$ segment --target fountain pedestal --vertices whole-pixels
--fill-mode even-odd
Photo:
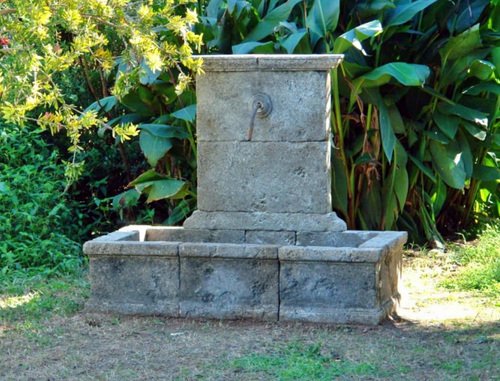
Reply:
[[[342,59],[337,55],[234,55],[204,57],[204,75],[197,77],[198,209],[180,228],[133,226],[86,243],[83,250],[89,255],[92,295],[87,307],[103,311],[215,318],[251,318],[265,320],[295,320],[319,322],[375,324],[394,311],[399,297],[397,285],[401,267],[401,251],[407,233],[391,232],[362,232],[346,231],[346,224],[332,211],[331,200],[330,72]]]

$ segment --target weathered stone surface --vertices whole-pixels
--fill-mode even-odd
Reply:
[[[180,310],[180,316],[226,319],[248,318],[262,320],[278,320],[278,260],[244,259],[230,259],[199,257],[181,257]]]
[[[296,244],[300,246],[319,246],[342,247],[356,247],[360,245],[375,236],[376,232],[352,232],[354,231],[334,232],[329,231],[327,232],[297,232],[297,239]]]
[[[245,259],[278,259],[278,246],[270,245],[242,244],[201,243],[184,243],[180,245],[179,254],[181,258],[186,257],[224,258]]]
[[[245,230],[219,230],[197,229],[186,229],[182,227],[152,227],[146,230],[146,239],[149,241],[169,241],[192,242],[209,242],[232,243],[245,243]]]
[[[299,321],[317,323],[353,324],[378,325],[393,309],[392,307],[387,309],[383,308],[343,308],[321,307],[306,307],[282,306],[280,309],[280,321]]]
[[[179,242],[146,242],[134,241],[126,242],[122,241],[108,242],[94,240],[85,243],[83,247],[83,251],[85,254],[93,256],[106,255],[135,256],[153,256],[176,257],[178,256],[178,250]]]
[[[386,248],[397,247],[401,248],[406,241],[408,236],[407,232],[385,231],[383,232],[377,232],[377,234],[370,239],[363,243],[358,247],[362,248]],[[354,231],[350,231],[355,234],[359,234],[362,232]]]
[[[298,310],[313,311],[318,308],[318,314],[325,314],[325,310],[330,309],[330,313],[334,314],[339,309],[368,309],[379,308],[377,296],[375,265],[371,263],[344,263],[313,261],[309,262],[295,261],[281,261],[280,270],[280,313],[287,311]]]
[[[139,233],[136,231],[116,231],[96,238],[89,242],[104,242],[125,241],[138,241],[139,239]]]
[[[177,257],[171,257],[135,256],[131,257],[115,256],[105,256],[97,257],[91,256],[89,274],[91,285],[91,297],[86,306],[88,309],[106,312],[115,312],[127,314],[160,314],[168,316],[178,316],[179,263]]]
[[[245,229],[248,231],[253,230],[270,230],[275,231],[279,230],[290,231],[343,231],[347,228],[345,222],[338,218],[335,213],[319,214],[293,213],[243,212],[207,212],[198,210],[194,212],[192,216],[187,219],[184,224],[184,228],[195,229],[220,229],[227,230],[234,229],[238,230]]]
[[[257,94],[266,94],[271,101],[272,109],[268,116],[262,118],[258,116],[254,119],[254,127],[251,142],[272,141],[303,142],[312,141],[321,141],[328,145],[330,112],[330,83],[329,72],[324,72],[283,72],[277,73],[263,72],[236,72],[232,73],[210,72],[197,77],[197,96],[198,100],[197,113],[197,133],[198,141],[246,141],[254,112],[254,102]]]
[[[252,71],[256,70],[261,71],[328,71],[332,68],[336,67],[343,59],[343,55],[324,54],[306,55],[293,54],[295,55],[257,54],[247,55],[214,55],[196,56],[204,59],[204,71],[209,72],[220,71],[224,72],[245,71]]]
[[[280,261],[311,261],[327,263],[328,262],[357,263],[375,263],[380,261],[385,252],[385,251],[380,248],[363,248],[341,247],[301,246],[283,246],[278,249],[278,254]]]
[[[280,320],[295,320],[321,322],[376,324],[388,315],[394,312],[399,301],[398,283],[401,274],[402,258],[402,246],[406,239],[406,234],[395,232],[365,232],[364,242],[357,247],[288,246],[279,248],[278,252],[280,263]]]
[[[199,161],[198,168],[198,209],[204,211],[244,211],[248,212],[261,211],[280,213],[327,213],[331,211],[331,193],[329,169],[329,144],[314,142],[305,143],[263,142],[259,143],[249,142],[238,143],[232,142],[198,142]]]
[[[245,239],[247,243],[260,244],[288,245],[295,245],[295,237],[296,233],[292,231],[278,231],[254,230],[250,230],[246,232]]]

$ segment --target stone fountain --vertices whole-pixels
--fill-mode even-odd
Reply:
[[[331,199],[330,72],[343,58],[338,55],[226,55],[204,57],[204,74],[197,77],[198,210],[179,227],[130,226],[85,243],[84,251],[90,258],[91,297],[87,305],[90,310],[131,314],[157,314],[175,317],[230,319],[246,318],[262,320],[295,320],[311,322],[376,324],[395,311],[399,299],[398,284],[401,268],[401,251],[407,235],[403,232],[348,231],[345,224],[332,210]]]

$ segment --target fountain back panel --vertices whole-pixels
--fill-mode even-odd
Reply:
[[[130,314],[160,314],[175,317],[191,317],[224,319],[295,320],[314,322],[376,324],[395,311],[399,300],[398,283],[401,272],[401,251],[407,235],[403,232],[374,232],[346,231],[346,225],[331,209],[331,194],[330,70],[337,66],[342,57],[337,55],[232,55],[204,57],[204,74],[197,78],[198,189],[198,210],[179,227],[130,226],[86,243],[83,250],[89,256],[92,291],[87,307],[92,310]]]

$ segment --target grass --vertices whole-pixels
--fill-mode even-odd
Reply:
[[[134,317],[88,313],[82,309],[90,291],[85,272],[79,272],[72,276],[56,277],[19,275],[0,278],[0,380],[37,379],[123,380],[147,379],[152,380],[372,380],[499,380],[500,370],[498,363],[500,331],[498,324],[499,308],[496,296],[489,287],[465,291],[456,284],[447,284],[477,259],[468,252],[468,259],[460,263],[458,250],[451,253],[442,253],[419,251],[406,253],[403,275],[401,320],[374,327],[250,322],[246,321],[196,321],[155,317]],[[495,234],[486,233],[486,242],[477,242],[459,250],[473,250],[474,255],[497,245]]]
[[[50,277],[44,275],[32,276],[21,273],[0,278],[0,331],[14,328],[20,330],[26,329],[32,331],[43,322],[55,316],[69,316],[82,309],[85,298],[89,295],[89,285],[84,273],[80,272],[73,275]]]
[[[335,352],[322,351],[322,343],[317,343],[306,346],[302,343],[296,342],[283,347],[278,347],[275,352],[267,354],[252,354],[232,361],[229,366],[233,368],[235,372],[241,374],[242,378],[245,378],[245,374],[262,374],[266,378],[286,381],[293,380],[306,380],[311,379],[321,381],[331,380],[337,377],[344,376],[366,376],[371,375],[375,376],[383,374],[376,365],[365,362],[358,363],[340,358]]]
[[[450,260],[456,265],[453,272],[441,282],[442,286],[452,289],[461,290],[474,290],[479,292],[485,296],[489,296],[496,299],[496,303],[499,303],[500,295],[500,224],[487,226],[479,239],[468,244],[454,244],[450,246],[451,251]]]

